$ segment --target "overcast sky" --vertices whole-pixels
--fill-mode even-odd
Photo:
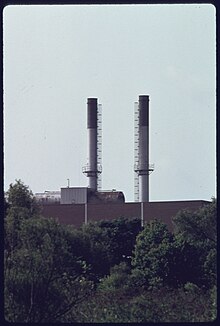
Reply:
[[[4,149],[5,171],[4,184],[5,190],[17,179],[21,179],[34,193],[49,190],[57,190],[67,185],[67,179],[70,179],[70,186],[88,186],[88,179],[82,173],[82,166],[87,163],[87,97],[97,97],[102,106],[102,144],[103,148],[102,163],[102,189],[115,189],[124,191],[126,201],[134,201],[134,149],[134,103],[140,95],[150,95],[150,163],[155,163],[155,170],[150,177],[150,201],[197,199],[210,200],[216,193],[216,60],[215,7],[211,5],[198,5],[100,5],[8,6],[3,11],[4,29]]]

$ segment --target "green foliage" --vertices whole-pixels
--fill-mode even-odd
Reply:
[[[203,266],[204,252],[201,247],[196,246],[193,244],[181,238],[176,236],[174,240],[170,249],[169,256],[169,270],[168,285],[174,287],[178,287],[182,286],[188,282],[189,282],[199,285],[197,286],[202,286],[206,284],[206,279],[205,281],[203,270]]]
[[[214,198],[211,204],[206,205],[195,212],[181,211],[173,218],[175,229],[175,244],[176,254],[174,254],[176,261],[179,260],[179,270],[184,269],[184,262],[187,266],[187,270],[184,275],[183,279],[188,277],[188,281],[207,288],[213,287],[216,283],[216,272],[217,258],[216,254],[217,236],[217,218],[216,201]],[[181,256],[176,255],[179,251]]]
[[[99,290],[105,292],[120,289],[130,289],[130,281],[129,277],[130,271],[130,267],[124,262],[122,262],[118,265],[116,265],[110,269],[110,275],[108,275],[102,279],[98,287]]]
[[[112,258],[111,266],[118,264],[122,261],[130,262],[130,260],[137,236],[141,230],[141,220],[138,218],[125,218],[121,217],[110,221],[102,221],[98,223],[99,227],[105,232],[109,239],[109,244],[112,255],[111,260]]]
[[[204,206],[198,210],[194,212],[189,211],[185,210],[179,212],[173,219],[175,234],[181,234],[181,237],[188,241],[197,242],[206,240],[210,242],[215,245],[217,241],[217,218],[216,199],[213,199],[211,203]]]
[[[5,229],[4,228],[5,234],[4,238],[5,240],[5,248],[9,253],[11,252],[21,245],[20,242],[19,232],[21,231],[23,222],[28,218],[29,218],[29,214],[27,209],[24,208],[12,207],[8,211],[7,217],[4,221]]]
[[[129,295],[120,290],[116,290],[104,292],[105,291],[97,291],[90,296],[79,305],[77,307],[74,313],[74,316],[77,322],[84,323],[126,323],[132,322],[130,316]]]
[[[97,291],[93,295],[88,297],[82,304],[78,305],[76,310],[77,314],[76,321],[85,323],[89,322],[94,323],[123,323],[174,322],[208,322],[213,321],[216,317],[216,310],[212,310],[213,302],[212,294],[205,292],[192,284],[185,288],[174,289],[166,287],[159,288],[153,288],[150,290],[141,291],[137,289],[131,293],[123,289],[108,290],[107,292],[101,291]]]
[[[48,219],[37,217],[33,217],[28,219],[22,219],[17,234],[19,238],[19,245],[5,250],[5,319],[11,322],[48,322],[65,321],[67,313],[72,309],[72,307],[85,298],[92,289],[93,284],[86,279],[87,267],[86,262],[79,257],[70,246],[67,239],[73,238],[73,234],[69,235],[68,228],[60,225],[53,219]],[[8,236],[8,231],[9,227],[6,231],[6,236]]]
[[[86,249],[81,251],[83,256],[87,262],[91,265],[91,270],[97,283],[100,278],[109,273],[110,267],[109,256],[110,254],[108,250],[108,239],[96,223],[92,223],[83,226],[81,234],[83,239],[87,245]]]
[[[149,286],[154,286],[161,285],[165,284],[168,276],[169,270],[169,255],[171,248],[173,240],[172,234],[168,230],[166,225],[158,221],[154,220],[147,224],[142,232],[138,235],[134,252],[134,256],[132,260],[134,282],[138,285]]]
[[[211,204],[207,205],[196,212],[180,211],[174,219],[175,227],[175,234],[171,235],[167,229],[166,225],[157,221],[152,221],[146,225],[144,230],[138,235],[133,257],[132,262],[133,269],[132,276],[134,283],[139,286],[147,287],[152,286],[156,287],[161,286],[180,287],[189,282],[193,283],[200,287],[204,287],[208,289],[212,288],[216,283],[216,227],[216,203],[214,199]]]
[[[217,248],[212,248],[207,254],[205,258],[203,268],[204,266],[204,277],[206,278],[207,282],[210,286],[211,287],[217,284]]]
[[[68,249],[63,232],[59,225],[53,220],[41,219],[33,219],[25,221],[20,235],[22,243],[21,247],[7,256],[5,263],[5,302],[6,316],[9,321],[29,322],[54,321],[80,299],[82,288],[80,282],[85,283],[85,279],[82,277],[84,270],[84,262],[74,259]]]
[[[10,207],[17,208],[22,208],[28,211],[31,217],[35,214],[39,213],[39,207],[33,194],[29,187],[25,185],[24,184],[21,180],[16,180],[16,184],[10,184],[9,189],[6,193],[6,197],[7,207],[12,208]]]
[[[18,246],[20,241],[19,238],[19,233],[22,227],[22,224],[25,220],[35,216],[39,216],[40,209],[30,189],[21,182],[21,180],[16,180],[16,184],[10,184],[9,189],[6,193],[4,200],[5,200],[5,218],[4,224],[5,222],[5,248],[9,252],[13,250]]]
[[[145,292],[141,295],[133,299],[131,308],[132,318],[135,322],[203,322],[207,322],[212,321],[211,310],[211,302],[209,294],[206,293],[197,288],[198,292],[194,291],[187,291],[182,288],[178,289],[173,289],[165,287],[166,288],[155,289]]]
[[[102,277],[110,272],[110,268],[124,261],[130,264],[131,257],[137,234],[141,231],[141,226],[140,219],[135,218],[131,219],[125,218],[120,218],[110,221],[104,221],[89,223],[88,225],[84,225],[82,229],[83,237],[87,239],[87,243],[90,242],[90,245],[88,261],[93,267],[94,271],[98,276],[98,277]]]
[[[214,321],[217,319],[217,287],[215,284],[215,287],[214,285],[212,289],[211,287],[210,293],[209,291],[211,304],[210,310],[209,312],[211,316],[211,320]]]

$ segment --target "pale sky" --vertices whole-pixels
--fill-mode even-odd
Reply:
[[[4,185],[5,190],[17,179],[21,179],[34,193],[49,190],[59,190],[67,185],[68,178],[72,187],[88,186],[88,178],[82,174],[82,166],[87,163],[87,97],[97,97],[102,106],[102,189],[107,190],[115,189],[123,191],[127,202],[134,200],[134,102],[138,100],[138,95],[150,95],[150,163],[155,163],[155,170],[150,177],[150,201],[208,199],[216,195],[216,8],[210,4],[182,5],[55,5],[51,6],[37,5],[8,6],[3,11],[4,53]]]

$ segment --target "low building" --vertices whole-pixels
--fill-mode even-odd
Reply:
[[[49,217],[56,218],[60,223],[72,225],[79,227],[83,224],[91,221],[110,220],[121,217],[130,218],[137,217],[141,218],[142,208],[143,210],[143,219],[145,223],[153,219],[157,219],[167,224],[168,228],[172,231],[173,229],[172,218],[181,210],[186,209],[192,211],[192,212],[210,203],[209,201],[198,200],[180,201],[147,202],[146,201],[141,208],[141,203],[135,202],[127,203],[123,202],[108,202],[108,195],[105,202],[93,202],[74,204],[61,204],[42,205],[42,215],[45,217]],[[116,192],[115,197],[120,201],[121,199],[121,194]]]
[[[61,198],[60,202],[62,205],[65,204],[77,204],[96,203],[123,203],[125,202],[125,198],[123,192],[114,190],[108,191],[96,191],[86,187],[68,187],[64,188],[61,188]]]

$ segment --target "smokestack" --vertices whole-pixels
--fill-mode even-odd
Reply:
[[[87,101],[87,123],[88,135],[89,153],[88,164],[84,167],[83,168],[83,173],[85,173],[89,179],[89,188],[90,188],[96,191],[97,189],[97,185],[98,173],[101,173],[100,169],[98,169],[97,156],[97,135],[98,135],[97,131],[98,109],[97,98],[88,98]]]
[[[149,164],[149,95],[139,95],[138,116],[138,162],[135,166],[135,171],[138,175],[139,193],[139,202],[149,202],[149,175],[152,170],[153,172],[153,166]]]
[[[149,160],[149,96],[145,95],[140,95],[139,98],[139,181],[140,201],[143,202],[148,202],[149,200],[149,176],[148,172]]]

